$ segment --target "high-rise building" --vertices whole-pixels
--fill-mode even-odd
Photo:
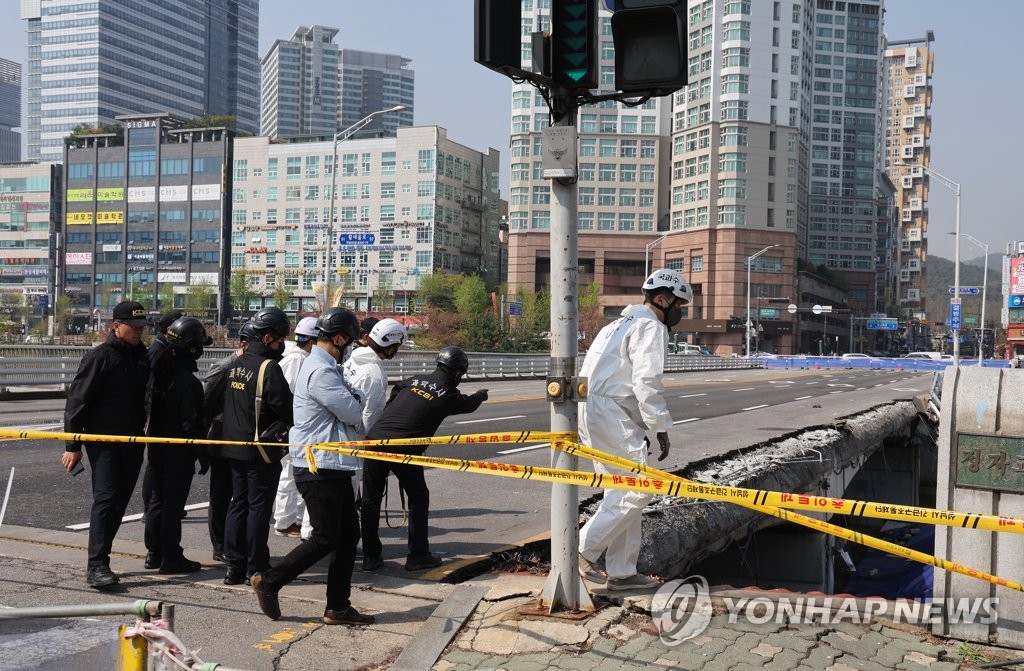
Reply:
[[[339,29],[314,25],[298,27],[289,40],[276,40],[262,59],[261,122],[261,135],[276,138],[332,135],[338,130],[339,74],[339,48],[333,41]]]
[[[0,163],[21,161],[21,135],[13,129],[21,126],[21,101],[22,69],[21,64],[4,59],[0,59]]]
[[[75,328],[81,329],[108,319],[112,306],[124,298],[138,300],[156,313],[183,306],[211,321],[226,319],[231,208],[231,153],[233,132],[225,128],[187,128],[184,119],[165,113],[119,117],[116,132],[74,135],[65,148],[65,214],[58,274],[62,291],[72,299]]]
[[[899,211],[900,229],[898,239],[898,272],[895,294],[896,304],[904,319],[925,320],[925,264],[927,259],[928,199],[930,155],[932,89],[931,82],[934,68],[933,33],[929,30],[923,38],[888,41],[884,53],[887,72],[887,110],[885,130],[885,167],[897,190],[896,200]]]
[[[480,275],[488,284],[498,281],[499,243],[499,153],[494,148],[482,153],[451,140],[443,127],[400,127],[396,138],[353,138],[337,144],[338,173],[333,174],[334,142],[272,143],[268,137],[238,138],[234,144],[230,264],[232,275],[247,286],[248,303],[235,309],[254,310],[279,300],[288,312],[319,309],[323,288],[326,250],[330,249],[332,303],[341,293],[341,304],[357,309],[399,313],[414,312],[421,278],[438,271]],[[335,225],[330,226],[332,203]]]
[[[259,115],[258,0],[165,0],[159,3],[138,3],[119,0],[96,0],[86,3],[69,0],[21,0],[21,16],[28,24],[27,113],[26,125],[27,158],[58,162],[62,157],[64,138],[80,123],[100,127],[113,124],[119,115],[169,112],[188,118],[208,114],[235,116],[237,130],[257,133]]]
[[[341,130],[351,126],[373,112],[401,105],[407,108],[401,112],[378,116],[364,128],[362,132],[383,131],[384,135],[395,137],[400,126],[412,126],[414,117],[414,71],[409,69],[410,59],[397,55],[368,52],[349,49],[340,49],[339,109],[337,129]]]

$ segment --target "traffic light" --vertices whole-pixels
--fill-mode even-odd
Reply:
[[[522,68],[521,22],[521,2],[506,0],[475,0],[475,25],[474,60],[488,68],[511,77],[520,77],[528,74]]]
[[[589,90],[597,87],[598,55],[597,16],[598,10],[596,0],[552,0],[550,21],[551,43],[551,78],[556,84],[572,90]]]
[[[667,95],[687,85],[687,66],[686,0],[615,0],[615,11],[611,20],[615,52],[615,89],[625,93],[656,96]]]

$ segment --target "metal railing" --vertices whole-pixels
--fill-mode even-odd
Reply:
[[[12,387],[38,387],[66,389],[75,376],[81,356],[91,348],[83,346],[37,345],[0,345],[0,395]],[[487,380],[544,378],[548,375],[549,357],[548,353],[469,353],[470,367],[466,379]],[[666,354],[666,372],[759,368],[764,367],[761,361],[748,359]],[[397,358],[384,362],[384,368],[391,382],[434,371],[437,352],[420,350],[404,350]],[[204,377],[213,362],[228,355],[232,350],[218,348],[206,350],[198,363],[198,377]],[[578,359],[581,364],[583,359],[582,353]]]

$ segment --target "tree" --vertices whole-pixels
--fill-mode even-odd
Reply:
[[[159,285],[159,289],[158,298],[155,310],[162,313],[174,309],[174,284],[170,282],[165,282]]]
[[[489,294],[483,281],[479,276],[458,276],[460,280],[455,292],[455,308],[462,317],[462,334],[465,346],[474,351],[485,351],[494,349],[498,334]]]
[[[596,281],[592,281],[578,298],[579,308],[578,319],[580,331],[584,334],[584,338],[580,341],[580,347],[587,350],[593,339],[604,325],[605,321],[600,303],[600,286]]]
[[[189,314],[206,316],[207,312],[214,308],[214,302],[216,294],[214,287],[208,282],[204,280],[188,287],[185,296],[184,304],[185,310]]]
[[[395,299],[395,293],[393,288],[394,274],[380,274],[378,277],[378,286],[374,293],[374,301],[376,308],[379,312],[390,313],[394,311]]]
[[[241,320],[248,311],[250,303],[255,299],[257,295],[254,286],[254,279],[251,272],[247,270],[244,266],[232,270],[229,285],[229,294],[230,304]]]
[[[294,299],[294,293],[287,285],[285,279],[285,274],[279,271],[276,275],[275,286],[271,296],[275,306],[279,307],[283,310],[287,310],[289,303]]]
[[[207,113],[193,118],[186,121],[182,124],[182,128],[215,128],[224,127],[232,129],[236,128],[237,118],[233,115],[222,115]]]
[[[66,334],[72,318],[72,310],[73,300],[69,295],[62,293],[56,299],[53,311],[55,323],[55,334],[59,336]]]
[[[428,308],[448,312],[456,312],[455,297],[456,291],[461,282],[461,276],[449,273],[437,272],[422,277],[418,291],[417,302],[424,310]]]

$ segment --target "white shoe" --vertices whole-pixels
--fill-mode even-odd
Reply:
[[[607,581],[606,588],[611,591],[645,590],[660,587],[662,583],[658,579],[638,574],[632,576],[621,578],[615,578],[609,577]]]
[[[580,574],[583,578],[592,582],[600,584],[605,583],[608,579],[607,574],[581,555],[579,557],[579,570]]]

